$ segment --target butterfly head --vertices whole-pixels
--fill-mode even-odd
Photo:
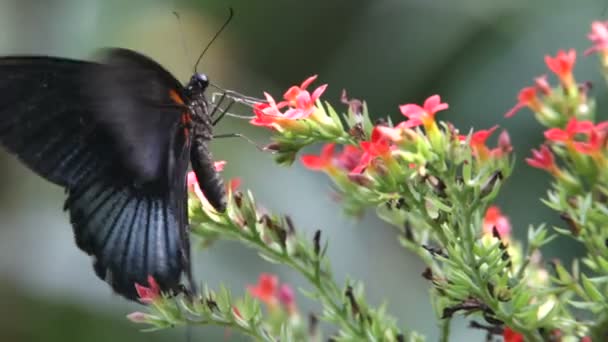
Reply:
[[[208,76],[202,73],[195,73],[191,78],[186,88],[190,95],[201,94],[206,90],[209,85],[209,81]]]

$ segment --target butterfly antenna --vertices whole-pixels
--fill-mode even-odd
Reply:
[[[194,73],[197,73],[198,66],[204,55],[210,47],[223,31],[231,21],[234,15],[234,11],[232,7],[229,7],[229,16],[221,27],[216,33],[203,50],[199,56],[194,67]]]
[[[180,39],[186,56],[187,60],[190,60],[190,55],[186,42],[183,27],[179,13],[177,11],[173,11],[173,13],[176,18],[178,22],[178,30],[180,35]]]

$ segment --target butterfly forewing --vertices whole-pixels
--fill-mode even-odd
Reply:
[[[134,283],[146,284],[148,275],[155,277],[164,290],[176,289],[185,267],[189,274],[187,231],[185,174],[187,170],[189,138],[180,120],[186,108],[176,100],[183,96],[183,90],[177,81],[163,68],[148,58],[128,50],[115,49],[106,51],[100,64],[48,57],[0,57],[0,142],[34,171],[51,181],[66,188],[69,194],[65,206],[69,212],[78,246],[94,257],[96,273],[111,284],[115,291],[131,300],[136,298]]]
[[[182,87],[174,77],[158,64],[144,56],[126,49],[106,49],[100,54],[106,68],[102,69],[90,69],[85,89],[95,117],[98,121],[112,137],[112,141],[119,145],[117,150],[125,165],[136,179],[141,182],[154,181],[160,178],[167,178],[169,147],[173,138],[170,134],[179,121],[182,113],[188,109],[182,104],[175,102],[175,97],[179,98],[183,97]]]

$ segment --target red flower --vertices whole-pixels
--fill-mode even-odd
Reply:
[[[278,277],[272,274],[262,273],[259,278],[258,283],[254,286],[248,286],[248,290],[252,296],[257,298],[264,303],[271,309],[275,309],[279,303],[291,314],[295,313],[297,311],[295,301],[295,296],[290,286],[286,284],[279,285]]]
[[[515,331],[508,327],[503,328],[503,336],[504,342],[524,342],[524,338],[523,335]]]
[[[302,155],[301,160],[304,166],[312,170],[328,170],[333,167],[334,158],[335,144],[330,142],[323,147],[319,156],[313,155]]]
[[[258,283],[254,286],[248,286],[248,290],[252,296],[257,298],[266,304],[270,306],[275,306],[278,300],[276,296],[279,282],[277,277],[275,275],[263,273],[259,277]]]
[[[563,50],[559,50],[556,57],[549,56],[545,56],[545,62],[548,68],[557,75],[560,80],[565,88],[576,86],[572,73],[573,69],[576,59],[576,51],[573,49],[571,49],[566,52]]]
[[[350,172],[355,169],[360,162],[363,155],[363,151],[359,148],[355,146],[349,145],[345,145],[341,153],[337,156],[336,161],[337,165],[341,168]]]
[[[476,153],[478,157],[483,160],[487,159],[489,155],[489,150],[486,145],[486,141],[493,133],[498,127],[498,125],[496,125],[486,130],[480,130],[473,133],[470,142],[471,146]]]
[[[554,156],[551,151],[546,145],[542,145],[540,150],[532,150],[533,158],[526,158],[526,162],[531,166],[537,168],[546,170],[555,175],[558,171],[557,165],[556,167]]]
[[[595,129],[593,122],[589,121],[578,121],[576,117],[572,117],[567,124],[565,129],[555,128],[548,129],[544,133],[545,138],[550,141],[564,143],[567,147],[575,150],[580,153],[587,153],[592,147],[590,144],[590,137]],[[575,140],[582,135],[587,136],[587,141],[583,141]],[[594,142],[600,141],[596,139]],[[594,137],[598,139],[598,136]]]
[[[489,129],[476,131],[471,135],[470,144],[474,154],[481,161],[487,160],[491,156],[496,157],[500,157],[504,154],[507,154],[511,152],[512,148],[508,134],[505,130],[502,132],[499,138],[499,147],[492,149],[488,148],[486,144],[487,139],[491,136],[498,127],[498,124]],[[460,135],[457,137],[462,141],[466,140],[468,136]]]
[[[508,217],[504,216],[498,206],[490,206],[487,210],[484,217],[483,224],[483,233],[492,235],[494,227],[496,228],[501,238],[507,239],[510,235],[511,231],[511,224]]]
[[[608,134],[608,121],[607,121],[596,124],[588,133],[587,140],[574,142],[573,145],[577,152],[590,155],[595,155],[601,158],[601,150],[605,147],[606,143],[606,139]]]
[[[593,44],[593,46],[585,51],[584,54],[588,55],[592,53],[600,51],[604,53],[608,52],[608,22],[594,21],[591,26],[591,32],[587,35]]]
[[[312,170],[319,170],[329,172],[334,172],[338,170],[338,168],[349,172],[359,165],[361,159],[363,154],[362,150],[355,146],[349,145],[344,146],[343,150],[338,154],[335,153],[335,144],[329,143],[323,147],[319,156],[315,155],[302,155],[301,160],[304,166]]]
[[[540,112],[542,109],[542,104],[540,100],[537,96],[537,87],[526,87],[521,89],[518,95],[518,103],[504,115],[508,118],[516,114],[519,110],[525,107],[529,107],[532,111],[536,112]]]
[[[574,141],[577,134],[582,133],[588,133],[595,127],[591,121],[578,121],[576,117],[572,117],[567,124],[565,130],[557,128],[552,128],[545,131],[544,134],[545,138],[551,141],[558,142],[568,143]]]
[[[241,183],[242,182],[240,178],[236,177],[229,180],[227,186],[226,185],[227,190],[228,190],[233,193],[240,187]]]
[[[423,107],[416,104],[409,104],[401,105],[400,108],[401,113],[409,119],[398,126],[402,127],[409,128],[423,125],[426,127],[430,125],[434,122],[434,117],[437,112],[448,109],[448,103],[442,103],[439,95],[433,95],[425,100]]]
[[[145,304],[150,304],[156,300],[160,298],[160,288],[158,284],[150,274],[147,279],[149,288],[135,282],[135,288],[140,301]]]
[[[372,131],[371,137],[370,141],[364,141],[360,143],[360,146],[363,151],[361,158],[358,165],[352,170],[355,173],[359,173],[363,172],[376,157],[380,157],[386,160],[386,159],[390,158],[392,150],[394,149],[394,147],[389,140],[385,138],[378,127],[374,127]]]

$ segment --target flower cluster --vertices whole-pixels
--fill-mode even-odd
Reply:
[[[608,235],[603,227],[608,220],[608,209],[606,205],[608,178],[606,171],[608,128],[608,121],[597,121],[595,101],[588,94],[590,88],[587,83],[578,84],[573,76],[576,59],[576,50],[560,51],[555,56],[545,56],[547,68],[556,75],[559,82],[558,86],[552,87],[545,77],[538,78],[534,87],[524,88],[520,93],[520,100],[515,109],[526,107],[533,111],[538,121],[546,127],[544,134],[545,142],[540,148],[532,150],[532,156],[526,159],[528,165],[546,171],[552,176],[553,182],[545,203],[559,214],[564,223],[564,228],[555,228],[557,232],[573,238],[585,246],[586,254],[580,261],[585,264],[590,272],[584,272],[579,269],[577,259],[571,271],[557,261],[552,263],[555,273],[552,283],[553,291],[564,298],[572,298],[561,304],[563,324],[554,328],[561,335],[580,335],[589,332],[600,340],[605,338],[601,320],[583,323],[571,321],[570,310],[587,310],[597,317],[602,317],[607,314],[608,300],[604,294],[608,287],[608,266],[605,262],[608,258],[605,242]],[[591,32],[588,36],[594,46],[585,51],[585,55],[597,52],[600,56],[600,62],[604,76],[608,76],[608,22],[594,22],[591,26]],[[506,115],[512,117],[513,110]],[[592,340],[586,335],[584,340]]]
[[[578,53],[572,48],[544,58],[547,68],[558,80],[553,86],[546,75],[535,78],[534,84],[521,90],[516,105],[504,115],[509,118],[527,107],[544,127],[545,142],[526,159],[527,165],[547,171],[553,181],[545,203],[559,214],[565,225],[554,230],[581,243],[586,254],[569,269],[558,260],[543,262],[540,250],[557,236],[543,225],[529,228],[525,245],[512,232],[519,230],[493,201],[514,167],[510,135],[496,126],[485,129],[461,131],[452,124],[441,119],[450,106],[438,95],[430,95],[422,104],[408,103],[397,106],[399,119],[384,118],[372,121],[365,102],[342,95],[345,112],[340,114],[321,98],[327,88],[325,84],[308,91],[317,75],[289,88],[279,102],[265,92],[266,102],[256,104],[251,124],[271,129],[273,142],[266,147],[275,152],[279,164],[291,164],[305,147],[319,146],[320,154],[305,153],[298,158],[306,169],[323,172],[332,180],[337,197],[348,213],[359,214],[373,208],[378,217],[396,229],[399,242],[427,266],[422,275],[430,283],[433,308],[437,315],[442,341],[448,341],[451,321],[456,314],[471,317],[470,326],[487,332],[489,341],[496,334],[509,342],[532,341],[577,341],[605,340],[608,317],[608,232],[605,228],[608,221],[608,121],[598,122],[589,84],[577,82],[574,71]],[[208,243],[218,239],[234,240],[259,252],[265,260],[286,265],[307,280],[310,286],[304,293],[321,305],[322,313],[311,313],[308,324],[304,324],[291,287],[280,283],[275,275],[264,273],[243,298],[236,299],[226,290],[172,297],[161,293],[152,277],[147,285],[135,284],[141,302],[149,305],[152,313],[132,313],[128,318],[160,328],[180,324],[214,324],[235,329],[258,340],[322,340],[318,320],[337,326],[333,340],[420,341],[416,332],[403,333],[383,308],[373,308],[366,303],[362,285],[351,281],[338,285],[334,279],[319,230],[311,239],[297,233],[290,217],[272,215],[256,206],[252,192],[242,193],[229,185],[227,212],[218,214],[207,202],[193,175],[188,175],[188,185],[194,194],[188,210],[193,234]],[[594,22],[589,37],[593,44],[584,54],[599,53],[603,73],[608,80],[608,22]]]

